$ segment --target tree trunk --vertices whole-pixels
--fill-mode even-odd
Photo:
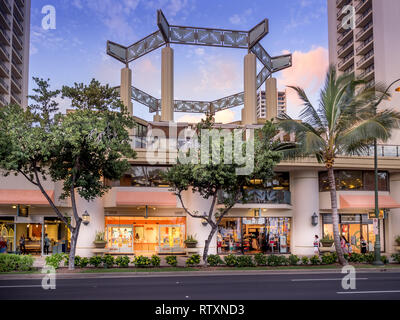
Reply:
[[[344,255],[341,247],[341,243],[339,229],[339,218],[337,204],[337,199],[336,184],[335,180],[334,171],[332,167],[328,168],[328,173],[330,189],[331,204],[332,212],[333,230],[334,242],[339,262],[342,265],[347,265],[348,263],[344,257]]]
[[[216,224],[211,226],[212,228],[208,238],[205,242],[205,245],[203,255],[203,260],[205,264],[206,266],[207,264],[207,260],[209,248],[209,246],[211,242],[214,235],[218,228],[218,224],[217,226]]]
[[[75,268],[75,261],[76,247],[79,234],[79,232],[81,224],[81,220],[77,221],[76,220],[76,225],[71,232],[71,245],[69,257],[69,270],[74,270]]]

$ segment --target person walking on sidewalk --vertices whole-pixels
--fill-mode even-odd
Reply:
[[[313,241],[314,253],[315,255],[319,255],[320,253],[320,243],[319,236],[317,235],[315,235],[314,242]]]

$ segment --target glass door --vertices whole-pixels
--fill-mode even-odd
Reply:
[[[111,250],[121,253],[133,253],[133,228],[130,224],[125,226],[108,226],[107,232],[108,246]]]
[[[184,248],[185,231],[184,226],[180,225],[159,225],[159,253],[181,253],[185,251]]]

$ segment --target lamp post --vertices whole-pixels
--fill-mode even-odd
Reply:
[[[377,220],[377,227],[378,229],[375,242],[374,250],[375,258],[374,265],[383,265],[383,262],[381,260],[381,253],[380,230],[380,218],[379,201],[378,178],[378,164],[377,143],[377,139],[374,139],[374,159],[375,181],[375,216]],[[392,86],[396,83],[400,81],[400,79],[397,79],[389,85],[384,93],[375,106],[375,113],[379,105],[383,100],[389,91]],[[396,92],[400,92],[400,87],[395,89]]]

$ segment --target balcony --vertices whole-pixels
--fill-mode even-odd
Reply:
[[[338,65],[338,69],[341,71],[343,71],[347,69],[353,64],[354,64],[354,53],[344,58]]]
[[[21,53],[17,51],[19,51],[20,50],[16,50],[13,46],[12,55],[13,59],[13,63],[20,64],[24,63],[23,62],[23,57]]]
[[[9,90],[9,87],[4,78],[0,78],[0,93],[3,94],[8,94]]]
[[[25,1],[23,0],[15,0],[15,2],[20,8],[24,7],[25,3]]]
[[[291,206],[291,192],[284,190],[274,190],[256,189],[248,191],[248,198],[246,202],[240,201],[237,203],[244,206],[253,205],[258,205],[256,206],[265,205],[280,205]],[[227,194],[223,193],[224,192],[219,192],[218,197],[218,204],[223,204],[223,200],[227,198]]]
[[[8,67],[6,66],[4,62],[0,60],[0,76],[3,77],[8,78],[10,73],[10,71]]]
[[[349,38],[353,38],[353,31],[352,29],[348,29],[339,36],[337,40],[339,46],[343,45],[345,43],[351,39]]]
[[[23,45],[22,38],[17,35],[14,32],[13,35],[13,45],[17,50],[21,50],[23,49]]]
[[[342,6],[340,9],[339,7],[337,14],[337,18],[338,20],[342,20],[342,18],[346,15],[346,11],[343,12]],[[343,3],[343,7],[351,3],[353,1],[351,0],[347,0]]]
[[[356,41],[363,41],[367,39],[367,38],[373,34],[373,22],[372,20],[358,32],[356,36]]]
[[[14,29],[19,36],[23,36],[23,33],[24,29],[22,24],[17,20],[15,16],[14,17]]]
[[[373,35],[372,35],[362,43],[358,47],[356,50],[356,54],[359,55],[364,55],[372,49],[373,49],[373,42],[374,38]]]
[[[10,54],[7,48],[2,44],[0,44],[0,58],[8,62],[10,61]]]
[[[347,75],[348,75],[354,72],[354,65],[351,65],[348,69],[344,70],[344,71],[343,73]]]
[[[5,98],[4,99],[4,95],[0,95],[0,105],[2,106],[6,106],[8,104]]]
[[[368,81],[374,79],[374,65],[372,65],[367,68],[361,73],[360,73],[359,77],[366,81]]]
[[[375,79],[371,80],[365,85],[367,89],[372,87],[375,86],[375,80],[373,80]]]
[[[20,20],[24,20],[24,14],[22,10],[15,4],[14,5],[14,13],[17,17]]]
[[[358,28],[363,27],[371,21],[372,17],[372,7],[371,7],[362,14],[356,21],[356,27]]]
[[[22,101],[18,96],[16,93],[12,92],[12,93],[10,97],[10,103],[15,104],[22,105]]]
[[[12,91],[18,94],[22,93],[22,85],[21,81],[14,76],[12,74],[11,79],[11,85]]]
[[[357,68],[364,69],[368,67],[368,66],[374,62],[374,50],[372,50],[369,52],[364,56],[357,62]]]
[[[353,0],[348,1],[350,0],[336,0],[336,5],[339,9],[340,8],[344,6],[347,1],[349,3]]]
[[[23,78],[23,72],[22,70],[18,65],[12,64],[12,69],[11,67],[12,72],[12,76],[13,74],[16,78],[21,79]]]
[[[371,7],[372,3],[372,1],[370,0],[360,0],[360,3],[356,6],[355,11],[356,9],[356,13],[364,12],[368,7]]]
[[[1,27],[0,28],[0,42],[5,43],[8,45],[10,45],[10,42],[11,40],[7,32],[7,30]]]
[[[7,14],[11,14],[12,13],[10,4],[9,4],[8,0],[0,0],[0,8],[2,8]]]
[[[11,28],[11,22],[7,16],[8,15],[4,14],[1,10],[0,13],[0,26],[3,26],[5,29],[10,30]]]
[[[338,58],[342,58],[346,56],[352,51],[354,51],[353,43],[354,45],[354,43],[352,39],[346,43],[339,49],[338,54]]]

